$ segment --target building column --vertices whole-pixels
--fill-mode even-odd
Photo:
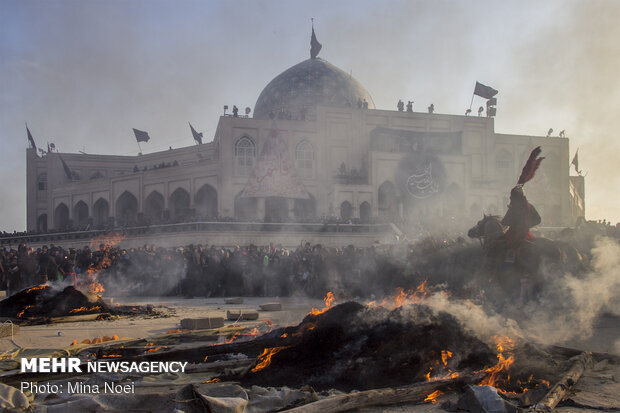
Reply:
[[[264,219],[265,215],[265,199],[264,197],[261,197],[257,198],[257,204],[256,217],[254,218],[260,219]]]
[[[291,198],[288,198],[287,200],[288,212],[288,216],[289,220],[294,220],[295,218],[295,209],[294,211],[295,205],[295,199]]]

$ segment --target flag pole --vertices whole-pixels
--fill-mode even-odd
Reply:
[[[473,94],[472,92],[472,96],[469,109],[471,110],[473,104],[473,100],[475,95],[475,90]]]
[[[142,154],[142,151],[141,146],[139,141],[137,139],[137,144],[139,148],[139,153]]]

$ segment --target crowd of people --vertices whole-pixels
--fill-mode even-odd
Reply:
[[[138,227],[149,227],[155,225],[194,223],[204,222],[209,223],[269,223],[269,220],[259,219],[248,220],[246,219],[238,219],[228,216],[206,216],[198,214],[194,214],[181,218],[172,219],[172,218],[161,220],[161,222],[152,222],[143,216],[137,217],[135,223],[125,223],[124,225],[111,223],[106,223],[98,225],[90,224],[77,225],[73,223],[69,223],[65,228],[57,229],[50,229],[43,231],[15,231],[11,232],[3,231],[0,232],[0,237],[5,239],[18,237],[81,231],[89,231],[100,230],[109,231],[113,230],[120,231],[124,229]],[[288,223],[311,224],[333,225],[354,224],[354,225],[367,224],[382,224],[394,221],[382,218],[374,218],[367,220],[363,220],[359,218],[353,218],[345,219],[333,216],[329,217],[324,216],[311,218],[279,220],[277,223]],[[235,230],[232,226],[230,229]]]
[[[272,244],[261,246],[249,245],[226,248],[207,244],[186,246],[182,248],[166,248],[147,245],[137,248],[111,247],[105,244],[87,246],[75,249],[51,245],[34,249],[23,243],[16,249],[0,248],[0,290],[6,289],[9,295],[28,287],[49,282],[59,282],[84,284],[97,280],[111,295],[248,296],[284,296],[300,293],[320,298],[328,291],[342,291],[351,296],[363,296],[388,294],[396,288],[414,288],[427,277],[434,283],[447,283],[458,289],[475,270],[482,260],[482,250],[476,242],[459,238],[434,238],[430,236],[411,242],[405,240],[393,245],[377,245],[361,248],[352,245],[336,248],[302,242],[295,249]],[[620,240],[620,229],[608,223],[582,220],[576,227],[564,230],[552,237],[572,244],[586,257],[598,236],[605,236]]]
[[[423,267],[429,264],[429,252],[464,244],[464,239],[452,242],[429,240],[417,244],[381,245],[360,249],[351,245],[341,248],[331,248],[306,242],[293,249],[271,244],[264,246],[249,245],[226,248],[209,245],[191,245],[181,248],[165,248],[148,245],[138,248],[119,248],[102,245],[92,248],[88,246],[77,249],[67,249],[52,245],[34,249],[22,243],[16,250],[0,249],[0,289],[7,289],[12,294],[22,289],[48,282],[59,282],[85,284],[95,280],[103,285],[110,295],[134,295],[227,296],[286,296],[298,293],[321,298],[327,291],[345,291],[352,296],[367,296],[369,292],[378,293],[388,292],[397,287],[413,288],[422,280]]]

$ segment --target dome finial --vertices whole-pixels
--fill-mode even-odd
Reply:
[[[311,59],[315,59],[320,51],[322,47],[322,46],[318,41],[315,35],[313,24],[313,18],[311,18],[312,24],[311,46],[310,52],[311,56]]]

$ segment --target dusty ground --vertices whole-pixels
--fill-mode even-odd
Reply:
[[[23,326],[13,340],[21,347],[56,348],[68,346],[75,339],[79,341],[89,338],[117,335],[124,338],[141,338],[162,333],[180,326],[180,320],[184,318],[196,318],[212,316],[226,317],[226,310],[241,308],[259,310],[259,304],[271,302],[282,302],[283,311],[273,312],[259,311],[258,321],[236,323],[242,326],[252,326],[270,319],[276,326],[297,325],[313,307],[324,308],[323,300],[314,300],[303,297],[288,297],[284,298],[266,297],[244,297],[244,304],[236,305],[225,304],[225,298],[199,298],[185,299],[177,297],[122,297],[112,299],[112,303],[118,303],[122,305],[145,305],[164,306],[171,310],[172,316],[163,318],[144,318],[140,316],[104,321],[86,321],[47,325]],[[0,338],[0,352],[16,348],[9,337]],[[111,297],[105,297],[106,302]]]
[[[258,310],[260,304],[271,302],[280,302],[284,310],[275,312],[260,312],[258,321],[236,323],[242,326],[253,326],[269,320],[276,326],[297,325],[313,307],[323,308],[323,301],[299,297],[278,298],[274,297],[259,298],[255,297],[244,298],[244,304],[234,305],[225,304],[225,298],[198,298],[186,299],[175,297],[138,298],[132,297],[112,298],[112,304],[165,306],[170,316],[161,318],[146,318],[139,316],[109,321],[87,321],[59,324],[22,327],[20,331],[14,338],[15,343],[22,347],[57,348],[68,346],[75,339],[79,341],[88,338],[117,335],[123,338],[141,338],[164,333],[180,326],[180,320],[184,318],[196,318],[210,316],[226,317],[226,310],[242,308]],[[588,371],[578,384],[572,397],[574,406],[557,408],[558,412],[620,411],[620,363],[603,363]],[[604,314],[595,321],[593,337],[557,344],[568,347],[597,352],[618,353],[620,340],[620,317]],[[359,410],[365,412],[441,412],[440,404],[448,400],[455,401],[459,397],[454,394],[447,394],[440,397],[435,405],[403,405]],[[0,338],[0,351],[13,350],[15,346],[9,337]],[[584,406],[598,406],[597,410]],[[228,326],[233,321],[226,321]]]

